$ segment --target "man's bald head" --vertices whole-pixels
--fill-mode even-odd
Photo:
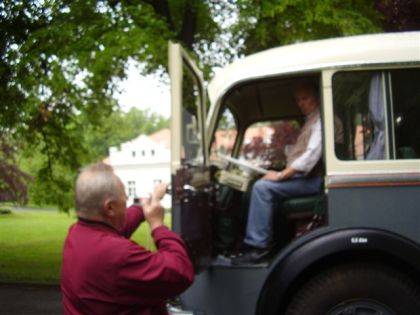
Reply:
[[[119,178],[116,176],[111,166],[103,163],[96,163],[88,166],[82,169],[76,181],[76,208],[77,212],[81,212],[87,215],[101,215],[103,210],[104,206],[106,200],[117,200],[120,193],[121,187]]]

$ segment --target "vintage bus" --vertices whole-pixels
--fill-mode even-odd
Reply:
[[[169,61],[172,107],[172,161],[173,229],[183,237],[196,270],[196,281],[180,298],[179,312],[183,314],[222,315],[317,315],[372,314],[399,315],[420,314],[420,32],[364,35],[300,43],[267,50],[239,60],[219,71],[205,88],[200,70],[178,43],[169,43]],[[322,161],[324,184],[319,194],[286,200],[274,210],[273,227],[276,250],[271,257],[257,264],[235,265],[231,263],[238,251],[244,235],[251,187],[266,169],[281,170],[284,166],[287,152],[293,144],[304,117],[298,108],[292,90],[301,81],[311,81],[319,87],[323,145]]]

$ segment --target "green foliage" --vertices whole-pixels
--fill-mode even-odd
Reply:
[[[115,145],[132,138],[143,132],[148,133],[162,126],[167,126],[167,122],[156,115],[146,112],[134,111],[126,115],[119,112],[113,97],[117,82],[125,77],[128,59],[144,63],[143,73],[150,73],[166,67],[167,57],[166,53],[167,41],[171,39],[179,40],[189,47],[197,40],[211,40],[215,33],[215,27],[206,2],[186,1],[169,1],[55,0],[48,1],[26,0],[4,0],[0,5],[0,96],[2,100],[0,115],[0,133],[24,149],[20,155],[21,164],[35,179],[30,188],[30,195],[34,202],[58,204],[61,209],[68,210],[72,203],[71,192],[72,180],[80,166],[104,158],[108,145]]]
[[[12,210],[8,207],[0,206],[0,215],[7,215],[12,214]]]
[[[152,113],[148,110],[143,111],[133,107],[129,112],[125,113],[121,111],[115,111],[110,116],[105,118],[97,124],[86,124],[84,127],[84,139],[92,154],[90,160],[103,159],[108,153],[108,148],[111,146],[115,146],[132,139],[141,134],[150,134],[160,129],[169,127],[169,120],[164,118],[158,114]]]
[[[257,0],[238,0],[239,12],[239,21],[234,27],[235,39],[244,38],[243,52],[250,53],[273,47],[300,41],[305,41],[323,38],[345,36],[357,34],[377,32],[381,30],[379,26],[380,16],[376,10],[373,1],[355,0],[351,1],[329,0],[314,1],[306,0],[267,0],[263,1]]]
[[[141,134],[149,134],[163,128],[168,127],[169,121],[156,114],[134,108],[127,113],[120,111],[115,111],[108,117],[103,117],[94,124],[83,121],[83,115],[79,115],[77,123],[81,128],[73,131],[78,133],[78,142],[74,148],[68,148],[64,146],[64,150],[52,154],[53,145],[40,140],[37,146],[30,144],[31,150],[26,150],[20,155],[18,164],[21,169],[27,173],[33,175],[34,179],[29,185],[29,192],[30,202],[39,205],[53,204],[58,206],[60,210],[67,211],[74,205],[73,184],[80,166],[103,159],[107,156],[109,147],[117,145],[134,138]],[[61,156],[60,160],[49,159],[49,155],[54,156]],[[79,163],[70,160],[73,157],[78,157]],[[63,141],[70,141],[66,137]]]

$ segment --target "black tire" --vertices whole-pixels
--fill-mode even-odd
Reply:
[[[293,298],[286,311],[285,315],[410,315],[420,315],[420,294],[419,289],[409,277],[391,268],[382,265],[370,263],[349,263],[329,269],[319,274],[304,284]]]

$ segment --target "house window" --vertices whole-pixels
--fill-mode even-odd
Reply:
[[[132,151],[132,156],[133,158],[136,157],[136,151]]]
[[[134,181],[129,181],[127,182],[128,196],[129,198],[133,198],[136,197],[136,182]]]
[[[151,156],[154,156],[155,154],[155,150],[152,149],[151,152]]]

